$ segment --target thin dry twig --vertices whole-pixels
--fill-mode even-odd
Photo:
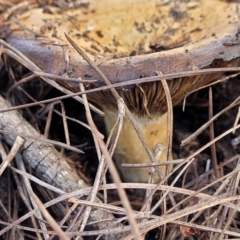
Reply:
[[[218,178],[219,176],[218,166],[216,152],[216,147],[214,142],[210,147],[211,149],[212,160],[214,171],[215,177]],[[213,104],[212,93],[212,89],[210,86],[209,91],[209,119],[212,119],[213,117]],[[214,126],[212,121],[210,125],[209,124],[210,136],[210,140],[211,142],[214,138]]]
[[[166,79],[162,79],[162,83],[166,98],[167,102],[167,106],[168,122],[168,135],[167,152],[167,159],[170,159],[171,157],[172,148],[173,130],[173,107],[172,102],[171,95],[168,84],[167,83]],[[162,73],[157,71],[157,75],[161,76],[163,75]],[[168,171],[167,172],[168,174]]]
[[[7,20],[13,13],[20,10],[21,9],[27,8],[29,5],[29,1],[27,2],[21,2],[13,5],[9,8],[7,8],[5,12],[1,16],[2,19],[1,19],[3,22]]]
[[[93,188],[90,194],[89,199],[90,202],[94,202],[97,194],[98,189],[100,182],[101,175],[105,164],[104,159],[105,158],[101,158],[101,153],[100,151],[98,142],[94,132],[92,130],[95,146],[96,147],[99,161],[100,162],[98,168],[97,175],[96,175],[94,183]],[[91,211],[91,207],[87,207],[84,212],[83,214],[83,218],[80,229],[80,232],[83,232],[84,229],[88,220]],[[87,98],[85,94],[82,96],[87,118],[88,118],[92,119],[89,121],[93,122]],[[80,90],[83,91],[84,91],[84,87],[82,83],[80,83]]]
[[[234,217],[234,216],[237,212],[240,207],[240,202],[239,202],[234,210],[235,211],[232,211],[231,215],[230,215],[228,220],[223,228],[221,233],[219,237],[219,239],[223,239],[224,234],[231,223]],[[230,237],[228,236],[227,236],[225,237]]]
[[[68,128],[66,113],[64,105],[61,101],[57,102],[54,102],[54,103],[50,105],[48,116],[45,127],[44,135],[47,139],[48,137],[50,126],[52,119],[52,115],[54,110],[54,106],[57,104],[60,104],[62,112],[61,115],[63,120],[64,134],[65,132],[66,143],[69,147],[70,145],[70,140]]]
[[[61,239],[65,240],[69,240],[69,239],[62,229],[59,226],[53,218],[49,213],[44,207],[42,203],[38,197],[32,192],[32,196],[38,206],[38,207],[51,226],[56,232],[60,238]]]
[[[12,161],[19,150],[24,143],[25,141],[26,140],[19,136],[17,136],[11,149],[11,150],[7,156],[5,160],[4,158],[3,161],[1,165],[0,166],[0,176],[1,176],[3,172],[6,168],[11,162]]]
[[[162,79],[162,83],[166,98],[167,103],[168,125],[168,132],[167,151],[167,159],[170,159],[171,157],[172,150],[173,126],[173,108],[171,95],[169,87],[167,83],[166,79]],[[166,211],[166,207],[167,203],[166,204],[166,199],[163,195],[162,197],[163,201],[163,209],[162,207],[163,215],[164,215]],[[164,225],[163,228],[161,235],[161,239],[165,239],[166,233],[166,225]],[[167,175],[169,171],[169,165],[166,165],[166,171],[165,175]],[[174,204],[175,206],[175,201],[173,197],[170,192],[170,198]],[[163,74],[159,72],[155,72],[159,75],[161,75]],[[167,197],[167,194],[166,195]]]
[[[18,192],[22,200],[29,211],[33,210],[32,209],[32,207],[28,197],[25,190],[25,187],[23,183],[17,175],[17,174],[13,172],[13,176],[17,186]],[[36,221],[35,215],[34,213],[34,216],[31,216],[31,220],[33,225],[36,230],[36,234],[39,239],[42,240],[42,236],[40,234],[38,230],[38,225]],[[37,216],[39,214],[37,213],[36,213]],[[48,235],[47,232],[46,234]]]
[[[32,204],[33,208],[37,208],[37,206],[31,194],[33,190],[32,189],[29,179],[23,175],[23,180],[25,187],[26,191],[28,194],[28,196]],[[17,154],[16,157],[16,161],[17,165],[22,171],[26,172],[25,166],[24,166],[22,158],[20,154]],[[36,215],[37,219],[39,219],[39,224],[42,230],[47,232],[47,228],[46,226],[42,220],[43,220],[41,213],[38,211],[37,210]],[[49,238],[49,235],[47,234],[43,234],[45,240]]]
[[[10,99],[10,94],[13,90],[19,86],[24,83],[26,83],[30,81],[35,78],[35,74],[32,74],[28,76],[24,78],[23,78],[17,82],[16,82],[9,88],[7,92],[7,97],[5,98]]]
[[[240,106],[239,106],[237,115],[235,120],[233,128],[234,126],[235,127],[238,123],[240,118]],[[233,133],[234,135],[235,133],[235,128],[234,128]]]
[[[222,78],[211,83],[207,84],[203,86],[193,90],[187,93],[187,96],[186,94],[185,99],[190,95],[193,93],[203,89],[208,88],[222,82],[224,82],[232,78],[234,78],[240,75],[239,71],[238,73],[235,73],[228,76],[222,77]]]
[[[21,136],[22,138],[29,139],[35,141],[39,141],[46,144],[60,146],[60,147],[74,151],[78,153],[85,153],[79,149],[72,146],[70,146],[61,142],[53,140],[50,140],[45,138],[41,138],[35,137],[31,135],[28,135],[24,133],[16,132],[16,130],[14,129],[11,130],[13,131],[3,130],[0,129],[0,133],[5,134],[16,136]],[[0,102],[1,100],[1,95],[0,97]]]
[[[174,160],[169,160],[162,162],[151,163],[145,164],[128,164],[124,163],[120,166],[122,167],[127,168],[141,168],[152,167],[159,166],[168,165],[177,164],[182,162],[186,159],[176,159]]]
[[[238,105],[239,105],[240,97],[239,97],[236,99],[230,104],[225,108],[215,115],[207,122],[199,128],[198,129],[198,130],[185,139],[181,142],[181,146],[183,146],[187,144],[191,141],[193,140],[203,131],[215,120],[221,115],[230,109]],[[235,130],[235,126],[236,127],[235,125],[233,129]]]
[[[141,239],[141,236],[135,220],[132,213],[132,209],[128,199],[126,193],[121,186],[121,180],[114,164],[113,163],[112,159],[103,141],[100,137],[97,129],[92,119],[86,111],[87,120],[94,134],[98,141],[100,147],[104,155],[108,165],[109,169],[114,181],[118,187],[118,193],[124,207],[125,207],[127,215],[129,219],[129,222],[132,228],[133,233],[136,239]],[[110,85],[111,83],[101,71],[91,60],[73,41],[66,33],[65,35],[66,37],[71,44],[82,57],[93,67],[102,78],[107,85]],[[115,97],[117,101],[121,99],[116,90],[111,88],[112,92],[112,93]]]

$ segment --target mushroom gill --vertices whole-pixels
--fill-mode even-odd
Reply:
[[[227,66],[240,57],[240,34],[238,9],[239,3],[231,1],[213,0],[209,1],[201,0],[188,1],[174,0],[120,0],[116,1],[106,0],[90,0],[84,3],[75,1],[68,1],[64,7],[56,6],[39,6],[38,1],[30,0],[27,8],[21,10],[14,19],[7,19],[4,25],[4,38],[16,48],[23,53],[45,72],[73,77],[80,77],[84,79],[96,79],[98,83],[88,85],[89,89],[103,86],[103,81],[93,68],[86,63],[75,51],[66,40],[64,33],[68,34],[98,65],[112,83],[126,83],[130,80],[156,76],[156,71],[167,74],[206,68]],[[159,142],[167,146],[167,111],[166,96],[160,80],[131,86],[116,88],[125,103],[132,112],[152,152]],[[150,163],[150,160],[131,125],[126,118],[114,157],[125,181],[147,182],[149,176],[148,169],[124,169],[120,167],[121,163]],[[214,80],[219,75],[215,73],[206,75],[198,75],[167,80],[173,104],[179,103],[189,92]],[[109,132],[116,120],[117,112],[116,101],[108,90],[102,92],[97,91],[89,95],[90,99],[103,107],[106,114],[105,119],[107,131]],[[73,83],[61,82],[66,86],[74,91],[78,91],[78,87]],[[167,161],[165,151],[157,161]],[[159,169],[164,173],[166,168],[162,167]],[[156,175],[155,181],[159,180]]]

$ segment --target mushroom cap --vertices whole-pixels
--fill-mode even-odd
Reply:
[[[117,1],[105,0],[101,1],[95,0],[90,0],[86,3],[74,1],[70,1],[63,6],[39,6],[37,1],[29,0],[29,4],[18,9],[18,15],[8,19],[3,23],[5,39],[28,57],[45,72],[62,75],[67,73],[70,77],[80,77],[84,79],[94,79],[98,80],[96,84],[89,84],[88,89],[103,85],[101,78],[70,45],[63,34],[66,33],[96,62],[112,83],[123,83],[134,79],[155,76],[157,71],[167,74],[212,67],[221,67],[240,57],[240,31],[238,11],[239,3],[231,1],[213,0],[209,1],[201,0],[190,1],[142,0],[122,0]],[[138,114],[145,115],[147,108],[150,114],[163,112],[167,110],[165,96],[161,81],[156,81],[151,83],[145,83],[123,87],[117,89],[129,107]],[[215,74],[178,78],[168,81],[173,104],[180,102],[188,92],[206,84],[216,78]],[[90,98],[97,103],[115,104],[115,100],[109,91],[91,93]],[[63,83],[75,91],[79,88],[73,83]]]

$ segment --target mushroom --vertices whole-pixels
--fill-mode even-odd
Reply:
[[[87,64],[85,60],[80,57],[66,40],[64,33],[68,34],[98,65],[112,83],[127,83],[131,80],[156,76],[156,71],[167,74],[206,68],[223,67],[236,62],[240,55],[240,36],[238,11],[239,3],[230,1],[213,0],[209,1],[201,0],[191,1],[139,0],[103,1],[91,0],[86,3],[74,4],[74,1],[66,4],[65,8],[53,6],[45,6],[44,10],[30,0],[28,7],[8,22],[5,39],[23,53],[45,72],[62,75],[67,73],[70,77],[80,77],[84,79],[97,79],[97,84],[89,84],[88,89],[104,86],[102,80],[92,67]],[[138,84],[134,84],[117,88],[118,92],[132,113],[151,151],[155,149],[161,142],[167,148],[168,120],[166,98],[162,82],[157,80]],[[125,119],[114,156],[116,164],[121,171],[125,181],[136,182],[147,182],[149,177],[149,168],[138,169],[128,168],[121,169],[121,163],[150,163],[150,160],[136,133],[129,120]],[[213,73],[206,75],[198,75],[186,77],[180,77],[167,81],[173,105],[178,104],[190,92],[214,80],[220,74]],[[115,99],[109,90],[93,92],[89,95],[90,99],[103,107],[107,132],[109,132],[116,121],[118,113]],[[166,149],[156,161],[167,161],[167,152]],[[65,82],[64,84],[74,91],[79,91],[74,83]],[[165,167],[160,167],[161,172],[165,175]],[[153,180],[159,181],[157,174]]]

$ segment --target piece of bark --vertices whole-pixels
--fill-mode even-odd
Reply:
[[[35,141],[27,138],[22,150],[22,156],[25,162],[33,168],[37,176],[42,180],[50,184],[60,188],[65,192],[69,192],[83,188],[89,187],[77,174],[75,170],[71,168],[64,157],[50,144],[39,141]],[[39,140],[45,137],[38,132],[21,116],[19,112],[15,111],[0,113],[0,129],[3,130],[15,133],[15,134],[32,136],[39,139]],[[100,221],[101,222],[93,225],[100,229],[112,228],[112,222],[108,220],[114,219],[114,216],[112,214],[102,210],[93,209],[90,216],[89,221],[90,222]],[[8,144],[12,145],[15,141],[16,135],[6,134],[2,134],[4,139],[6,140]],[[0,109],[5,109],[12,106],[4,98],[0,96]],[[112,234],[107,236],[103,236],[105,240],[108,236],[109,239],[119,239],[126,235],[123,233],[119,233],[117,234]],[[95,202],[101,202],[97,197]],[[106,222],[102,221],[106,218]]]

